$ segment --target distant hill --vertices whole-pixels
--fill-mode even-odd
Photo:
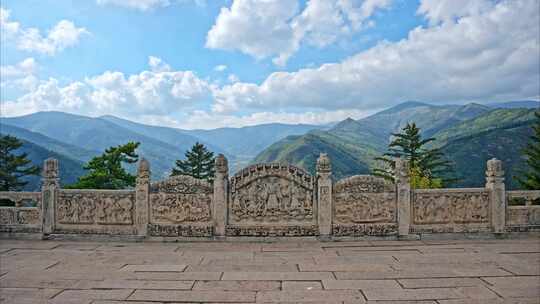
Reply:
[[[61,186],[74,183],[77,179],[77,178],[85,173],[82,162],[68,157],[31,142],[24,140],[20,140],[23,144],[19,149],[14,152],[17,154],[27,152],[28,154],[28,159],[32,161],[32,163],[42,168],[44,161],[48,158],[55,158],[59,160],[59,169]],[[41,176],[28,176],[23,179],[24,181],[28,181],[28,184],[23,189],[27,191],[40,191],[41,181]]]
[[[312,129],[323,128],[318,126],[303,125],[270,124],[239,128],[226,128],[210,130],[186,130],[142,124],[112,116],[104,116],[96,118],[51,111],[53,112],[39,112],[25,116],[8,118],[3,117],[1,121],[4,132],[32,142],[71,158],[85,162],[93,157],[102,153],[106,148],[132,141],[142,142],[137,152],[150,161],[153,179],[162,179],[168,175],[176,160],[184,157],[185,151],[190,149],[196,141],[204,144],[212,151],[216,153],[223,153],[228,157],[232,173],[243,167],[258,153],[274,142],[292,134],[303,134]],[[135,165],[130,165],[127,169],[135,173]]]
[[[77,146],[65,143],[46,136],[42,134],[6,124],[3,120],[0,124],[0,134],[8,134],[16,137],[22,140],[33,143],[39,146],[44,147],[50,151],[53,151],[75,160],[86,162],[95,156],[102,153],[96,150],[89,150],[81,148]]]
[[[282,162],[291,159],[298,160],[295,164],[304,166],[305,169],[314,172],[316,157],[308,152],[319,150],[315,147],[324,145],[329,156],[335,162],[341,155],[346,154],[351,158],[356,160],[354,165],[349,162],[349,168],[340,169],[335,167],[334,175],[339,178],[355,174],[366,174],[370,172],[369,168],[374,165],[374,158],[385,151],[392,133],[397,132],[408,122],[414,121],[423,131],[425,136],[429,136],[441,130],[482,114],[490,110],[490,108],[479,104],[438,106],[417,102],[405,102],[389,109],[359,120],[347,119],[337,124],[328,131],[311,132],[303,136],[282,140],[277,142],[256,157],[252,162]],[[299,152],[308,153],[303,156]],[[310,136],[309,140],[304,137]],[[296,148],[291,150],[291,146]]]
[[[509,102],[495,103],[487,104],[487,106],[489,106],[493,108],[508,108],[506,109],[516,108],[538,109],[540,108],[540,101],[526,100],[524,101],[513,101]]]
[[[143,157],[147,158],[150,162],[152,167],[152,175],[154,179],[161,179],[165,177],[174,164],[175,160],[183,156],[183,154],[188,145],[180,147],[175,146],[130,130],[104,119],[87,117],[59,112],[40,112],[29,115],[12,118],[2,118],[4,123],[40,133],[48,137],[53,138],[59,141],[85,149],[103,152],[107,147],[123,144],[129,141],[141,142],[141,145],[137,152]],[[131,172],[135,172],[135,164],[128,168]]]
[[[368,174],[374,165],[374,158],[386,151],[392,132],[397,132],[408,122],[415,122],[422,129],[424,137],[434,136],[438,139],[437,144],[455,164],[455,168],[460,178],[459,186],[481,186],[484,182],[485,163],[489,158],[496,157],[505,161],[508,182],[522,162],[521,151],[527,142],[534,116],[532,109],[495,109],[476,104],[470,104],[462,106],[433,106],[416,102],[407,102],[360,120],[346,119],[327,131],[314,131],[302,136],[289,137],[275,143],[256,157],[252,162],[290,162],[303,167],[314,174],[316,158],[319,152],[328,153],[334,165],[333,172],[336,178],[340,178],[356,174]],[[511,188],[517,184],[509,184]]]
[[[259,153],[277,141],[292,135],[302,135],[312,130],[324,129],[326,127],[314,125],[298,124],[284,124],[275,123],[271,124],[265,124],[236,128],[221,128],[209,130],[183,130],[184,133],[191,135],[218,146],[225,151],[226,155],[233,159],[231,166],[231,171],[236,171],[249,164],[249,161],[255,157]]]

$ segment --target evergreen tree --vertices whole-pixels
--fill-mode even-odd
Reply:
[[[531,140],[526,147],[523,152],[527,159],[526,162],[528,169],[526,172],[521,172],[521,176],[516,178],[521,187],[528,190],[540,190],[540,111],[535,111],[536,121],[532,128],[533,128],[533,134],[530,138]]]
[[[176,168],[173,168],[171,176],[178,175],[188,175],[200,179],[204,179],[212,181],[215,173],[214,166],[214,153],[208,150],[204,145],[197,142],[193,146],[190,151],[186,151],[185,156],[185,160],[176,160]]]
[[[392,134],[394,138],[389,145],[388,152],[381,157],[375,158],[382,163],[382,168],[377,168],[373,170],[373,174],[384,178],[391,181],[394,181],[395,162],[394,158],[402,158],[408,160],[410,165],[410,170],[411,186],[414,188],[440,188],[446,183],[454,180],[445,178],[452,170],[450,162],[443,159],[443,153],[438,148],[429,149],[424,146],[436,139],[433,138],[422,139],[419,128],[413,123],[408,123],[403,129],[401,133],[396,133]]]
[[[22,181],[21,178],[30,175],[39,175],[39,167],[30,165],[31,161],[27,159],[27,153],[22,153],[18,155],[14,154],[13,152],[22,146],[22,142],[15,137],[8,135],[0,136],[0,191],[15,191],[20,190],[29,182]]]
[[[140,143],[136,142],[128,142],[127,144],[109,148],[100,156],[95,157],[84,166],[84,170],[89,170],[89,173],[79,178],[77,182],[67,187],[73,189],[123,189],[135,186],[136,176],[128,173],[122,166],[122,164],[131,164],[138,161],[138,156],[135,152]]]

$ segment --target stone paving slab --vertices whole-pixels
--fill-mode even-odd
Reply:
[[[349,241],[339,242],[293,241],[269,243],[245,242],[140,243],[19,240],[0,240],[0,304],[44,304],[78,303],[89,304],[232,303],[301,303],[348,304],[357,303],[380,304],[505,304],[540,304],[540,237],[531,237],[526,239],[377,241]]]

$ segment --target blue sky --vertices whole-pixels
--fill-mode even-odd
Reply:
[[[266,1],[246,0],[207,1],[196,0],[130,0],[46,1],[2,0],[1,88],[2,116],[21,115],[43,110],[59,110],[78,114],[95,116],[110,114],[147,123],[188,128],[208,128],[272,122],[324,123],[352,116],[358,118],[409,99],[438,103],[488,102],[528,98],[537,99],[539,95],[539,17],[537,0],[494,1],[436,0],[314,0],[308,1],[282,0]]]

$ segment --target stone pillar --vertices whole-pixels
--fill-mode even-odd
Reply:
[[[213,204],[214,230],[214,235],[220,237],[224,237],[226,233],[225,229],[227,221],[228,195],[228,162],[223,154],[219,154],[215,160],[215,177],[213,183],[214,189]]]
[[[58,189],[60,188],[59,179],[59,173],[58,160],[51,158],[45,160],[42,173],[42,208],[41,212],[42,216],[42,237],[45,239],[50,234],[54,232],[55,222],[55,207],[58,194]]]
[[[135,195],[135,221],[134,221],[138,236],[145,237],[147,236],[147,233],[149,221],[149,207],[150,201],[149,197],[150,191],[150,174],[151,174],[149,162],[143,158],[139,162],[136,182]]]
[[[502,161],[494,158],[487,161],[486,180],[486,189],[489,193],[491,208],[491,225],[494,233],[504,233],[505,229],[506,198],[504,179],[504,174]]]
[[[409,161],[399,158],[395,159],[395,177],[397,197],[397,206],[398,236],[406,239],[409,234],[410,225],[411,217],[411,189],[409,171]]]
[[[317,186],[318,208],[318,217],[319,235],[323,238],[328,238],[332,233],[332,197],[331,162],[326,153],[321,153],[317,161]]]

